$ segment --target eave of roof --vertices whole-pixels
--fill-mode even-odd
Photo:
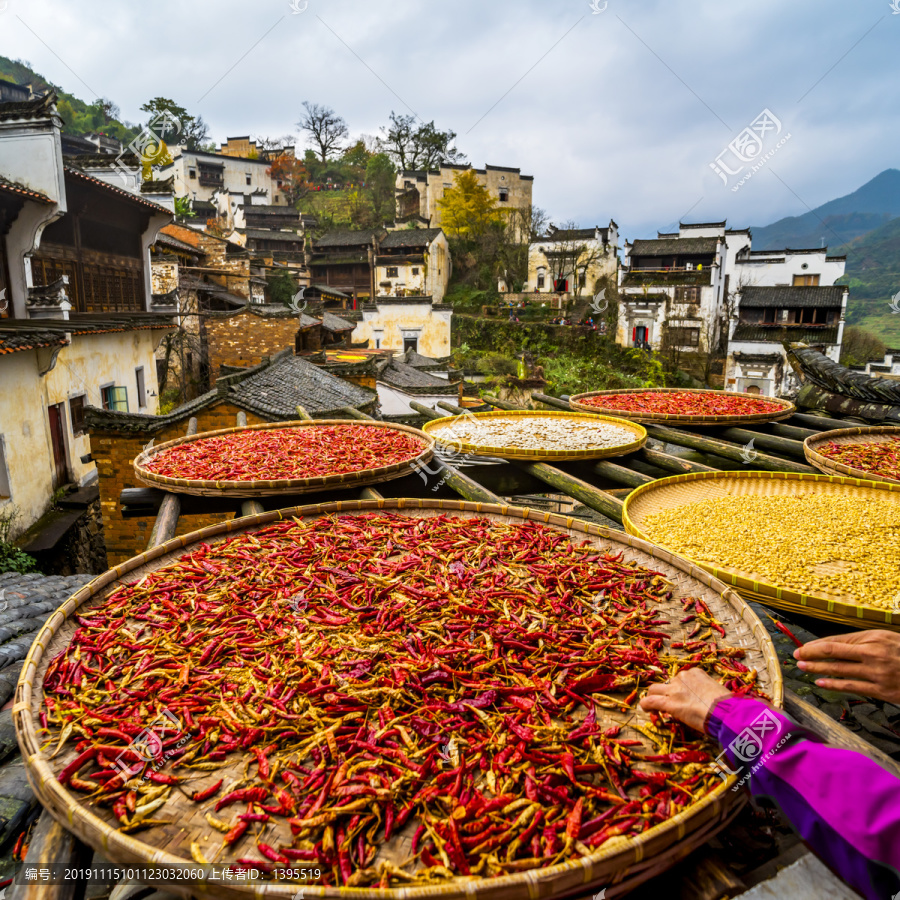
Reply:
[[[65,174],[81,179],[115,194],[119,197],[130,201],[158,213],[164,214],[170,217],[174,217],[172,211],[139,195],[114,186],[100,179],[90,175],[71,165],[64,165]]]
[[[44,194],[26,187],[16,182],[0,177],[0,191],[25,199],[45,204],[52,204],[55,202]]]

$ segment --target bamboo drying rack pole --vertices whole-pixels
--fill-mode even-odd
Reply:
[[[804,460],[805,456],[802,441],[765,433],[760,433],[743,428],[735,427],[731,427],[720,430],[718,436],[736,443],[746,445],[751,439],[754,445],[779,454]]]
[[[305,409],[302,405],[297,405],[296,410],[299,420],[310,421],[314,418],[305,410]]]
[[[551,487],[568,495],[590,508],[601,513],[614,521],[621,523],[623,518],[623,504],[621,500],[553,466],[543,463],[532,463],[520,461],[512,461],[517,467]],[[437,404],[456,415],[464,414],[465,410],[446,402]],[[643,479],[650,481],[655,479],[633,473],[627,473],[642,479],[639,484],[645,483]],[[515,410],[521,408],[506,404]]]
[[[181,510],[181,502],[179,496],[173,493],[167,493],[163,500],[156,517],[147,548],[149,550],[169,540],[175,536]],[[192,417],[189,421],[186,433],[188,437],[197,434],[198,424],[196,417]]]
[[[468,476],[450,467],[446,466],[434,456],[429,464],[429,472],[433,472],[439,479],[443,479],[445,484],[466,500],[473,502],[489,503],[507,506],[509,502],[489,491]],[[431,420],[444,417],[428,407],[413,401],[409,401],[410,407],[425,417]]]
[[[264,506],[257,500],[253,500],[247,499],[241,505],[240,515],[244,517],[262,514],[265,510]],[[243,411],[239,411],[236,418],[236,423],[238,427],[247,427],[247,414]]]

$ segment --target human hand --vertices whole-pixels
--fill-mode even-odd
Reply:
[[[900,634],[883,630],[868,630],[814,640],[797,649],[794,653],[800,669],[811,674],[830,676],[816,679],[817,686],[828,689],[859,694],[900,705]]]
[[[692,668],[679,673],[666,684],[652,684],[640,704],[645,711],[655,711],[668,713],[695,730],[703,732],[707,716],[716,700],[731,693],[718,682],[699,668]]]

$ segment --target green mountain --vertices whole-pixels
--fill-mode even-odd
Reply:
[[[101,132],[127,143],[139,133],[141,126],[121,121],[117,118],[119,109],[108,100],[98,99],[89,105],[83,101],[50,82],[36,72],[25,62],[0,56],[0,79],[20,84],[31,84],[36,91],[53,90],[59,95],[58,110],[63,121],[63,133],[79,135],[89,132]]]
[[[900,217],[900,169],[887,169],[854,192],[826,203],[812,211],[800,216],[784,218],[768,226],[752,228],[753,247],[758,250],[791,248],[795,249],[826,246],[832,249],[839,245],[848,243],[878,229],[895,217]]]
[[[839,281],[849,285],[850,289],[847,317],[848,324],[859,325],[876,334],[888,345],[894,347],[900,346],[900,314],[893,313],[890,305],[892,298],[900,292],[900,218],[896,218],[872,232],[843,246],[839,252],[847,254],[846,275]]]

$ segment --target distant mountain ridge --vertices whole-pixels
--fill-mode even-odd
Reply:
[[[752,228],[753,246],[756,250],[820,247],[826,245],[836,253],[838,246],[845,245],[882,227],[900,215],[900,169],[887,169],[850,194],[827,202],[812,211],[800,216],[787,217],[767,226]]]

